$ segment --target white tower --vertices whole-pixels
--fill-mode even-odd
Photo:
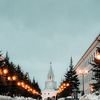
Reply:
[[[50,67],[47,77],[47,81],[45,83],[45,89],[49,89],[52,90],[50,89],[54,90],[58,87],[56,87],[56,82],[54,80],[54,74],[52,68],[52,63],[50,61]]]
[[[45,100],[49,97],[50,98],[54,96],[55,96],[57,87],[56,84],[56,82],[54,80],[54,74],[52,68],[52,63],[50,61],[50,67],[47,77],[47,81],[45,83],[45,88],[42,92],[42,96],[43,100]]]

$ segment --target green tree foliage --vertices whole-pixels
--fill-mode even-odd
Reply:
[[[33,77],[33,79],[32,86],[38,91],[39,91],[40,94],[41,92],[41,90],[39,86],[38,81],[37,83]]]
[[[37,92],[41,93],[41,90],[38,84],[38,82],[33,81],[32,83],[27,72],[25,73],[23,72],[19,64],[17,67],[13,62],[10,62],[8,54],[8,52],[7,52],[5,57],[2,56],[1,51],[0,54],[0,69],[3,70],[5,68],[7,68],[9,72],[6,76],[4,76],[0,74],[0,94],[2,95],[6,95],[15,96],[13,95],[28,97],[32,97],[38,99],[36,98],[40,98],[42,97],[38,95],[34,95],[30,92],[29,92],[26,90],[18,86],[17,85],[17,81],[22,81],[29,85],[30,87],[34,88]],[[11,76],[9,77],[15,76],[13,75],[17,76],[17,80],[8,81],[10,80],[8,80],[8,76]]]
[[[68,83],[71,85],[65,89],[61,94],[62,98],[63,97],[71,96],[76,90],[78,92],[79,91],[79,87],[80,81],[79,83],[78,75],[76,73],[75,68],[74,70],[73,66],[72,62],[73,63],[72,61],[72,57],[71,57],[69,69],[65,74],[64,76],[65,78],[61,84],[64,83]]]
[[[36,82],[34,77],[33,76],[32,87],[41,94],[41,90],[39,86],[38,82]],[[41,98],[41,96],[38,97],[40,100]],[[37,98],[37,97],[35,94],[35,98]]]
[[[24,78],[24,74],[20,66],[19,65],[16,67],[16,71],[18,76],[20,80],[23,80]]]

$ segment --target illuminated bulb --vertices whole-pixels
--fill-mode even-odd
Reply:
[[[14,79],[14,81],[18,78],[14,75],[12,78],[13,81]]]
[[[88,70],[84,70],[84,74],[88,74]]]
[[[12,80],[10,76],[9,75],[7,79],[10,81]]]
[[[25,86],[23,83],[22,87],[24,88]]]
[[[82,74],[82,70],[77,71],[80,73],[78,74]]]
[[[17,82],[17,85],[20,86],[22,84],[19,82]]]
[[[63,86],[60,87],[63,88]]]
[[[8,69],[4,69],[3,72],[4,74],[8,74]]]
[[[28,85],[25,85],[25,89],[29,88],[28,87]]]
[[[65,82],[63,85],[64,86],[66,86]]]
[[[24,85],[24,82],[21,82],[21,85]]]
[[[100,60],[100,53],[97,53],[95,57],[97,60]]]
[[[67,83],[67,86],[69,86],[69,83]]]

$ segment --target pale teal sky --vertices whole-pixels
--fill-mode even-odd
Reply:
[[[56,82],[57,80],[58,86],[62,76],[63,79],[64,74],[66,71],[70,61],[69,61],[71,56],[73,57],[74,65],[75,65],[90,45],[98,34],[100,33],[100,0],[0,0],[0,49],[4,54],[7,50],[9,53],[10,59],[17,64],[21,65],[23,70],[29,72],[31,79],[34,75],[35,79],[39,82],[41,88],[44,89],[44,83],[47,78],[47,74],[49,69],[49,64],[51,60],[52,62],[52,66],[54,71],[55,77]]]

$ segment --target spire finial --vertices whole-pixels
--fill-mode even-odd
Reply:
[[[52,62],[50,62],[50,68],[52,66]]]

